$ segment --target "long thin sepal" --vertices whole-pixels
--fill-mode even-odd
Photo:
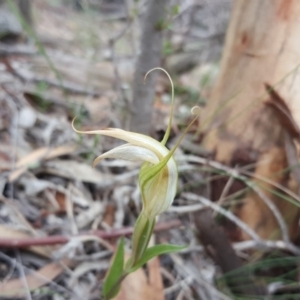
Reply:
[[[155,70],[160,70],[164,72],[167,76],[170,82],[171,86],[171,108],[169,120],[167,128],[164,136],[162,141],[161,142],[162,145],[166,145],[166,143],[169,137],[171,131],[173,115],[174,115],[174,85],[170,75],[169,74],[165,69],[159,67],[151,69],[147,72],[144,78],[144,82],[145,81],[149,73]]]

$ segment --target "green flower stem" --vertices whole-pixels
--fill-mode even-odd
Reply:
[[[122,282],[126,276],[133,272],[134,268],[140,261],[144,254],[147,249],[148,244],[154,229],[155,222],[155,218],[151,218],[146,216],[143,211],[142,211],[137,220],[136,224],[134,228],[133,237],[133,249],[132,254],[126,264],[125,268],[120,276],[106,294],[104,298],[108,300],[114,297],[118,291]]]
[[[142,211],[138,218],[136,223],[134,229],[132,240],[133,249],[131,258],[128,261],[126,265],[125,270],[130,270],[140,259],[143,255],[149,243],[151,236],[152,235],[155,223],[155,218],[150,218],[145,215]]]

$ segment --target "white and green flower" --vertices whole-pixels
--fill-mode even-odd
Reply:
[[[155,223],[155,218],[169,208],[175,197],[177,189],[178,174],[176,162],[172,156],[186,133],[199,114],[199,107],[194,107],[191,112],[196,115],[194,119],[186,129],[174,147],[170,150],[165,146],[170,134],[174,109],[174,90],[173,83],[168,73],[164,69],[156,68],[151,70],[146,74],[145,79],[151,71],[159,69],[165,72],[170,80],[172,88],[172,100],[171,111],[167,129],[162,141],[160,142],[149,136],[116,128],[110,128],[98,130],[84,131],[80,131],[74,128],[74,120],[72,125],[74,130],[78,133],[87,134],[99,134],[123,140],[127,143],[102,154],[94,160],[93,165],[94,167],[102,160],[106,158],[111,158],[128,160],[142,163],[139,174],[139,185],[141,193],[143,205],[142,210],[136,223],[133,234],[132,251],[131,257],[127,263],[125,268],[126,272],[133,269],[143,260],[143,256],[147,248]]]

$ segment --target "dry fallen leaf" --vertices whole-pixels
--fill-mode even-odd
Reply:
[[[46,162],[44,172],[54,175],[60,176],[65,178],[69,178],[80,181],[92,183],[96,184],[101,187],[106,187],[111,185],[112,180],[112,176],[102,173],[96,169],[93,169],[90,165],[71,160],[52,160],[54,161]]]
[[[162,278],[160,270],[160,262],[158,257],[155,257],[147,263],[148,270],[149,274],[149,283],[154,291],[157,291],[159,295],[160,296],[155,299],[164,299],[163,289],[164,289]]]
[[[75,217],[77,227],[80,229],[85,227],[89,224],[97,217],[101,216],[103,213],[105,208],[103,203],[99,201],[96,201],[91,203],[89,209],[83,211]]]
[[[16,164],[16,170],[13,171],[9,176],[9,182],[10,182],[14,181],[26,171],[30,165],[35,164],[41,161],[42,160],[47,160],[74,152],[76,148],[76,146],[72,145],[70,146],[61,146],[51,149],[47,147],[40,148],[32,152],[26,156],[19,159],[17,163]]]
[[[121,286],[121,289],[119,293],[114,299],[117,300],[164,300],[163,285],[160,270],[160,266],[158,257],[156,257],[147,263],[149,275],[149,280],[147,277],[144,270],[141,268],[136,271],[125,278]]]
[[[64,271],[64,265],[70,265],[70,261],[64,261],[63,264],[56,262],[51,263],[42,268],[37,271],[31,273],[31,274],[24,276],[28,287],[24,287],[24,278],[12,279],[0,284],[0,295],[3,297],[25,297],[27,293],[27,289],[32,290],[37,289],[49,283]]]
[[[111,227],[113,226],[115,217],[115,210],[116,210],[115,206],[111,204],[107,204],[105,210],[103,218],[103,222],[104,222]]]
[[[1,224],[0,225],[0,239],[2,238],[9,239],[7,238],[12,239],[17,238],[15,239],[20,239],[24,238],[24,239],[32,237],[30,234],[26,233],[26,232],[11,228],[5,225]],[[35,246],[31,246],[33,247],[28,247],[27,249],[34,253],[35,253],[44,257],[49,258],[51,257],[51,251],[50,247],[45,247]]]

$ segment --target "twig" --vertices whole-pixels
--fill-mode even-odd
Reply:
[[[234,223],[245,232],[254,240],[259,244],[262,240],[247,224],[242,221],[232,213],[232,212],[221,207],[218,204],[214,203],[207,199],[201,196],[196,195],[191,193],[184,193],[181,195],[187,199],[197,200],[203,204],[204,205],[211,208],[221,214]]]
[[[249,187],[253,189],[253,190],[269,208],[272,212],[278,223],[281,230],[283,242],[290,243],[290,240],[287,226],[282,216],[282,215],[276,205],[263,193],[261,189],[257,187],[255,183],[247,181],[246,183]]]
[[[21,279],[25,290],[26,295],[26,299],[28,300],[32,300],[31,294],[29,288],[26,276],[25,275],[25,274],[21,258],[20,254],[17,248],[16,250],[16,255],[18,263],[18,267],[20,274]]]
[[[0,238],[0,247],[11,248],[21,248],[33,246],[45,246],[59,244],[64,244],[70,241],[73,236],[53,235],[55,236],[24,238]],[[126,227],[128,228],[123,228],[110,231],[106,231],[100,230],[95,231],[83,232],[74,237],[83,236],[96,236],[102,239],[114,239],[123,236],[130,236],[133,232],[133,227]],[[180,220],[171,220],[173,221],[157,223],[154,230],[155,232],[166,231],[173,228],[180,227],[182,224]]]
[[[167,212],[174,212],[180,214],[195,212],[201,210],[205,208],[205,206],[201,204],[194,204],[196,205],[192,205],[176,206],[171,206],[168,210]]]
[[[187,286],[192,284],[193,280],[193,277],[191,276],[187,276],[187,277],[175,283],[171,286],[165,289],[164,290],[164,295],[168,295],[173,293],[179,289],[183,287],[183,284],[187,285]]]
[[[232,186],[234,178],[231,176],[230,176],[219,198],[218,203],[220,205],[222,205],[229,191]]]
[[[187,152],[189,152],[193,154],[201,156],[208,157],[212,152],[206,149],[202,146],[192,142],[187,137],[181,142],[180,147],[181,148]]]
[[[255,183],[251,182],[248,178],[244,176],[239,174],[236,169],[232,169],[217,162],[206,159],[199,157],[188,155],[184,157],[189,161],[192,162],[199,163],[224,171],[232,176],[233,178],[241,180],[257,194],[261,199],[269,208],[272,212],[278,223],[282,233],[282,237],[285,242],[289,244],[290,242],[289,234],[288,233],[288,229],[284,220],[280,212],[276,206],[262,191]]]
[[[244,170],[240,169],[239,172],[245,175],[250,176],[254,178],[256,178],[277,188],[282,191],[296,200],[300,203],[300,197],[297,195],[292,191],[286,188],[282,185],[274,181],[257,174]]]
[[[72,260],[77,262],[88,261],[99,261],[99,260],[107,257],[111,255],[112,255],[113,252],[109,250],[103,250],[105,251],[98,252],[88,255],[82,255],[74,256],[72,259]]]
[[[216,298],[213,299],[216,299],[228,300],[231,299],[216,289],[214,286],[207,282],[196,274],[191,274],[191,270],[186,266],[180,256],[176,254],[170,254],[170,258],[172,259],[175,264],[177,272],[183,277],[186,278],[187,276],[191,276],[194,280],[198,284],[211,292]]]
[[[275,187],[279,190],[285,193],[300,203],[300,197],[295,193],[289,189],[278,183],[270,179],[260,175],[253,172],[247,171],[247,169],[251,168],[256,165],[254,164],[250,164],[246,166],[238,169],[239,173],[250,177],[258,179]],[[190,169],[189,169],[184,165],[183,171],[184,170],[193,170],[198,169],[194,166],[190,166]],[[197,156],[189,155],[189,156],[197,159],[198,158],[202,161],[198,163],[205,164],[203,163],[202,162],[203,158]],[[183,160],[187,161],[183,158],[186,157],[181,155],[176,157],[177,160]],[[179,169],[183,167],[180,163],[179,167],[178,165]],[[188,151],[193,153],[194,154],[198,154],[191,151]],[[213,179],[217,179],[215,176]],[[206,155],[202,155],[200,156],[204,156]],[[189,162],[193,162],[192,160]],[[180,147],[183,148],[184,150],[184,147]]]
[[[198,200],[203,204],[208,206],[219,213],[223,215],[234,223],[240,228],[244,231],[254,240],[255,244],[252,243],[251,246],[247,245],[247,247],[251,248],[255,246],[258,248],[264,248],[269,249],[271,248],[285,250],[289,251],[295,255],[300,255],[300,248],[295,246],[290,242],[283,241],[279,240],[275,241],[263,240],[245,223],[237,217],[231,212],[221,207],[207,199],[201,196],[196,195],[191,193],[184,193],[181,195],[187,199]]]
[[[284,249],[282,246],[282,242],[280,241],[269,241],[264,241],[263,245],[253,240],[246,240],[248,241],[237,242],[232,244],[233,249],[236,251],[243,251],[251,249],[267,249],[265,248],[272,249]],[[203,246],[199,245],[194,245],[182,250],[177,253],[182,254],[187,254],[193,252],[202,252],[205,250]]]
[[[221,206],[222,206],[225,200],[226,200],[226,196],[228,193],[230,189],[231,188],[234,181],[234,178],[231,176],[230,176],[226,183],[226,184],[220,196],[218,201],[217,202],[218,205]],[[215,217],[217,212],[216,211],[213,213],[213,217]]]
[[[192,298],[191,297],[191,290],[189,286],[193,283],[193,276],[187,276],[187,277],[175,283],[171,286],[165,289],[164,290],[164,295],[166,296],[171,294],[175,292],[180,289],[184,291],[185,294],[188,294],[185,296],[189,298],[187,299],[194,299]]]
[[[57,288],[57,290],[68,294],[72,296],[73,297],[75,296],[73,292],[64,287],[63,285],[59,284],[52,280],[53,281],[49,281],[49,278],[41,274],[36,271],[29,268],[24,265],[23,266],[15,259],[14,259],[2,252],[0,252],[0,256],[1,260],[4,260],[12,264],[12,263],[18,268],[23,267],[26,271],[27,275],[29,272],[33,274],[36,278],[41,279],[49,284],[52,289]]]
[[[17,206],[16,207],[16,202],[14,198],[10,199],[9,199],[5,197],[0,194],[0,202],[1,202],[5,203],[10,210],[13,216],[15,216],[20,222],[31,234],[36,236],[38,234],[28,221],[19,210]]]

